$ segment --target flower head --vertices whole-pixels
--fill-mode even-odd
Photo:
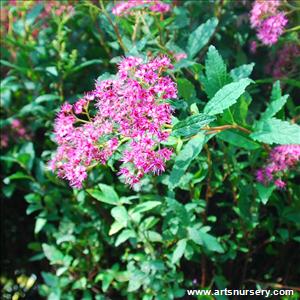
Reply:
[[[286,172],[291,168],[292,168],[299,162],[300,158],[300,145],[281,145],[283,146],[278,146],[272,149],[269,156],[268,163],[265,167],[257,171],[256,176],[257,181],[262,183],[267,184],[273,181],[276,186],[280,188],[284,188],[286,183],[281,179],[282,175]]]
[[[284,13],[279,13],[275,15],[270,17],[263,21],[261,25],[258,29],[258,38],[266,45],[270,45],[275,44],[278,40],[279,36],[283,34],[284,28],[288,21]]]
[[[279,36],[283,33],[285,27],[288,21],[284,13],[279,11],[278,9],[280,5],[280,0],[256,0],[253,5],[252,9],[250,13],[250,19],[251,27],[256,29],[258,38],[262,41],[262,43],[266,45],[270,45],[275,44],[278,40]]]
[[[172,151],[161,146],[161,142],[165,141],[170,133],[165,129],[165,125],[171,123],[172,107],[164,100],[177,97],[177,88],[175,83],[168,77],[162,74],[172,67],[169,57],[161,56],[144,63],[141,58],[133,57],[125,57],[118,66],[118,72],[116,78],[97,82],[95,89],[79,100],[72,106],[68,104],[64,104],[57,116],[54,127],[55,139],[59,146],[56,154],[50,163],[51,168],[57,171],[59,177],[67,179],[73,187],[80,188],[87,175],[88,170],[91,166],[99,163],[104,164],[113,156],[116,151],[120,152],[122,165],[119,172],[127,184],[134,185],[146,174],[151,173],[158,174],[164,171],[166,161],[170,159]],[[88,110],[89,105],[92,100],[97,111],[91,116]],[[82,116],[88,117],[82,120]]]
[[[130,0],[126,1],[122,1],[115,5],[112,9],[112,13],[117,16],[123,16],[131,14],[135,11],[137,10],[148,9],[153,12],[160,13],[165,13],[169,11],[170,11],[171,7],[170,5],[161,1],[157,0]]]

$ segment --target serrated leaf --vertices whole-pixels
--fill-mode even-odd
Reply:
[[[269,144],[273,144],[273,143],[282,145],[287,144],[300,144],[300,126],[296,124],[292,124],[286,121],[284,121],[277,119],[273,118],[271,119],[265,120],[258,123],[256,130],[249,136],[257,141]]]
[[[173,126],[172,135],[177,137],[180,136],[184,136],[182,137],[193,135],[197,133],[203,127],[207,125],[214,120],[215,120],[215,117],[204,114],[199,114],[191,116],[190,116],[184,120],[177,123]]]
[[[215,93],[225,85],[231,81],[227,73],[226,65],[221,56],[215,47],[211,45],[208,50],[205,62],[205,76],[200,76],[200,80],[203,86],[206,93],[210,99],[215,95]]]
[[[172,189],[179,185],[181,177],[182,177],[192,161],[196,156],[198,156],[201,151],[205,141],[205,136],[202,132],[197,135],[189,140],[187,144],[183,146],[182,150],[179,153],[175,160],[175,162],[169,178],[169,188]]]
[[[188,41],[187,48],[187,52],[192,59],[207,43],[213,34],[218,24],[218,19],[216,18],[210,18],[206,23],[202,24],[194,31],[190,34]]]
[[[148,202],[144,202],[137,205],[130,211],[132,214],[135,213],[139,213],[143,212],[148,211],[162,204],[161,202],[157,201],[146,201]]]
[[[249,64],[245,64],[236,68],[235,68],[230,71],[230,75],[234,81],[237,81],[241,79],[246,78],[250,76],[253,70],[255,63],[251,63]]]
[[[212,99],[208,102],[204,108],[204,113],[211,115],[215,115],[221,113],[232,105],[237,102],[238,98],[244,93],[246,88],[252,81],[253,80],[246,78],[248,79],[242,79],[237,82],[230,83],[226,85],[217,92]]]
[[[172,256],[172,262],[173,264],[178,262],[181,258],[183,255],[186,248],[187,240],[185,239],[181,239],[183,240],[179,240],[177,244],[174,252]]]
[[[285,104],[286,103],[289,96],[290,95],[284,95],[276,100],[272,101],[268,106],[264,113],[262,114],[261,119],[262,120],[264,120],[269,119],[275,115],[277,115],[275,114],[281,110],[281,109]]]

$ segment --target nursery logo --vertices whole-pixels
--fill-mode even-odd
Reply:
[[[277,295],[284,296],[290,296],[294,294],[294,290],[279,289],[281,290],[271,290],[267,289],[257,290],[248,290],[244,289],[238,290],[233,290],[229,289],[225,288],[227,289],[217,290],[187,290],[187,295],[194,296],[223,296],[221,295],[230,296],[262,296],[266,298],[268,298],[272,296],[279,296]]]

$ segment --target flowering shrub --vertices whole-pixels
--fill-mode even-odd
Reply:
[[[1,278],[1,299],[143,299],[189,299],[186,289],[268,289],[285,288],[293,290],[294,296],[275,298],[283,300],[299,298],[299,241],[300,198],[299,179],[300,142],[299,109],[299,5],[296,0],[216,1],[166,1],[150,0],[110,1],[1,1],[1,210],[4,257]]]

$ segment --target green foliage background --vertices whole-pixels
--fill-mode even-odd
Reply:
[[[9,146],[1,150],[1,216],[4,257],[1,279],[3,299],[91,299],[184,299],[186,288],[266,288],[295,287],[295,296],[286,299],[299,299],[299,279],[300,205],[299,170],[292,170],[286,179],[288,183],[286,190],[280,190],[255,183],[255,171],[264,163],[273,144],[300,144],[299,117],[299,70],[277,80],[266,75],[265,67],[285,43],[299,43],[297,30],[289,30],[274,47],[259,47],[255,55],[249,52],[249,41],[255,39],[255,33],[251,29],[247,18],[252,3],[245,1],[216,0],[212,1],[176,1],[172,12],[164,16],[142,13],[138,21],[134,17],[118,18],[111,14],[112,1],[73,1],[74,14],[55,14],[55,8],[48,16],[40,17],[46,2],[21,1],[16,5],[1,1],[1,9],[4,16],[1,29],[1,131],[10,135]],[[155,56],[161,53],[170,55],[187,52],[187,58],[175,63],[171,75],[177,82],[179,98],[171,102],[176,110],[172,135],[168,142],[175,150],[174,160],[168,163],[167,171],[161,176],[147,176],[138,188],[132,190],[119,181],[113,166],[100,166],[91,173],[83,190],[73,190],[45,167],[56,147],[53,141],[53,122],[60,105],[66,101],[72,103],[92,87],[99,75],[116,72],[116,64],[123,55]],[[10,130],[11,121],[17,118],[21,120],[30,135],[30,139],[17,139]],[[289,15],[290,28],[299,24],[299,1],[288,1],[297,12]],[[207,133],[200,129],[208,125],[212,127],[229,126],[228,130]],[[299,67],[299,57],[293,63]],[[223,296],[216,299],[231,299]]]

